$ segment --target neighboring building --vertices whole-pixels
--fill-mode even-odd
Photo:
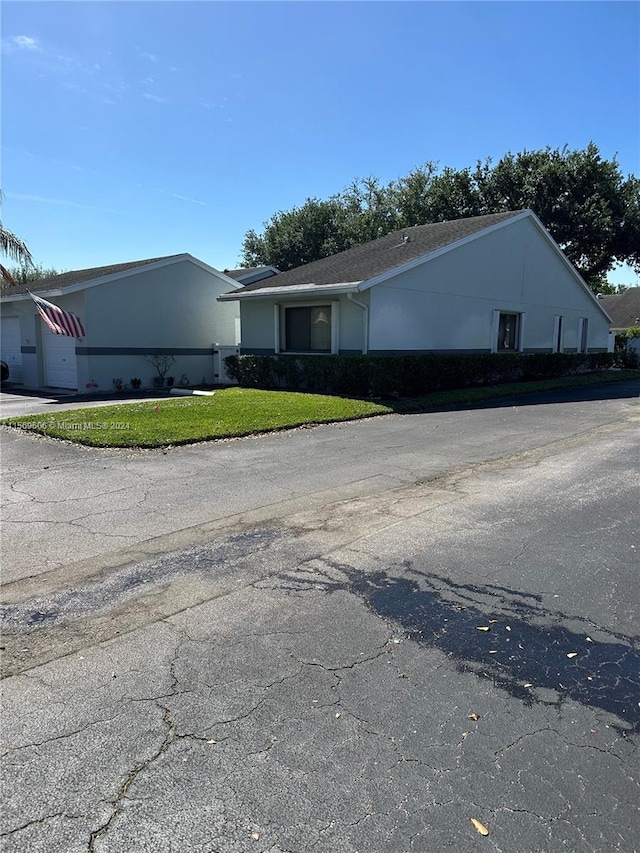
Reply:
[[[612,327],[611,331],[615,334],[624,334],[631,327],[640,327],[640,287],[635,287],[618,294],[605,295],[600,297],[601,303],[612,319]],[[629,351],[634,351],[640,355],[640,338],[635,337],[627,340],[627,347]]]
[[[129,385],[132,378],[141,378],[143,387],[151,387],[156,368],[144,358],[159,353],[173,356],[176,360],[169,370],[177,383],[214,383],[220,380],[220,358],[214,363],[214,344],[235,348],[239,341],[239,313],[237,305],[217,303],[216,297],[237,285],[233,275],[227,276],[188,254],[170,256],[65,273],[48,279],[4,289],[1,293],[1,358],[9,364],[10,381],[30,387],[56,387],[89,392],[114,390],[114,379],[122,378],[123,385]],[[39,316],[27,290],[79,316],[85,328],[86,337],[79,339],[52,334]],[[256,271],[242,270],[236,280],[255,280]]]
[[[604,295],[599,297],[601,304],[612,319],[612,324],[611,331],[617,334],[625,332],[632,326],[640,326],[640,287],[632,287],[621,293],[608,295]]]
[[[379,354],[437,352],[461,353],[606,351],[611,348],[608,314],[532,211],[524,210],[411,227],[341,253],[250,284],[219,297],[221,303],[240,301],[241,352],[251,354],[304,353]]]

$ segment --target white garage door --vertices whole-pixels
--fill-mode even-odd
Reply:
[[[46,381],[47,386],[72,389],[77,389],[77,364],[75,351],[76,339],[70,336],[53,334],[46,325],[42,323],[42,335],[44,346]]]
[[[22,383],[23,378],[20,328],[20,319],[17,317],[3,317],[1,321],[1,354],[0,358],[8,364],[9,368],[9,381],[13,382]]]

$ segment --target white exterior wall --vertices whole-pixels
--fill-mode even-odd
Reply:
[[[156,371],[143,355],[166,349],[207,351],[200,354],[187,352],[175,354],[176,360],[167,373],[176,378],[176,384],[184,373],[192,384],[214,383],[213,344],[234,345],[236,341],[236,323],[239,313],[238,302],[218,303],[216,297],[230,290],[228,281],[186,260],[87,287],[63,296],[43,294],[53,303],[76,314],[82,319],[88,335],[76,342],[79,392],[114,391],[113,378],[121,378],[126,386],[133,377],[140,377],[143,388],[150,387]],[[29,387],[44,387],[46,380],[41,330],[42,324],[32,300],[27,297],[3,302],[2,316],[20,316],[23,354],[23,383]]]
[[[482,237],[371,288],[370,351],[401,350],[471,350],[490,351],[493,343],[493,319],[495,310],[525,314],[522,345],[525,351],[551,351],[553,344],[554,319],[557,314],[564,317],[564,351],[574,351],[578,345],[578,325],[581,317],[589,318],[589,349],[607,349],[609,322],[589,292],[585,291],[530,219],[523,219]]]
[[[240,305],[241,333],[241,352],[248,352],[254,354],[273,354],[275,350],[275,336],[274,307],[276,301],[269,300],[245,298]]]
[[[95,390],[94,385],[103,390],[113,390],[113,379],[119,377],[127,385],[134,376],[142,379],[142,387],[150,387],[157,371],[144,357],[155,351],[167,349],[188,350],[207,350],[206,353],[177,353],[167,375],[173,376],[177,383],[184,374],[192,384],[214,383],[213,344],[235,345],[235,321],[240,313],[236,302],[218,303],[215,298],[230,289],[227,281],[186,260],[87,288],[85,324],[88,334],[79,346],[80,352],[88,348],[88,355],[78,355],[79,390]],[[120,353],[112,351],[118,349],[130,351]]]

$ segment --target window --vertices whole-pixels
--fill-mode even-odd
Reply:
[[[588,353],[588,327],[589,323],[588,318],[581,318],[579,321],[579,352],[584,353]]]
[[[498,329],[497,352],[504,352],[519,351],[519,337],[520,315],[513,313],[506,313],[500,312],[499,316]]]
[[[553,352],[559,353],[563,352],[563,316],[557,315],[554,320]]]
[[[290,307],[285,309],[285,351],[292,352],[331,352],[332,344],[331,316],[332,310],[330,305],[308,307]]]

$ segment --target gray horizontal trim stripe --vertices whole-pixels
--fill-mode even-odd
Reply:
[[[588,350],[588,353],[601,353],[608,352],[608,349],[604,348],[591,348],[591,346]]]
[[[187,355],[191,356],[208,355],[213,355],[213,344],[209,347],[205,348],[185,348],[149,347],[145,348],[139,347],[88,347],[80,346],[76,347],[76,354],[93,356],[100,355],[113,355],[122,356],[133,355],[152,356],[157,354],[164,355]]]
[[[241,355],[265,355],[263,356],[275,355],[275,349],[253,348],[242,348],[241,346],[240,351]]]
[[[544,354],[553,353],[553,349],[551,347],[535,348],[526,348],[522,351],[526,354]]]
[[[21,346],[21,353],[26,354],[36,354],[37,351],[35,346]]]
[[[362,355],[362,351],[361,350],[353,349],[343,349],[339,350],[339,355],[357,355],[361,356]]]

